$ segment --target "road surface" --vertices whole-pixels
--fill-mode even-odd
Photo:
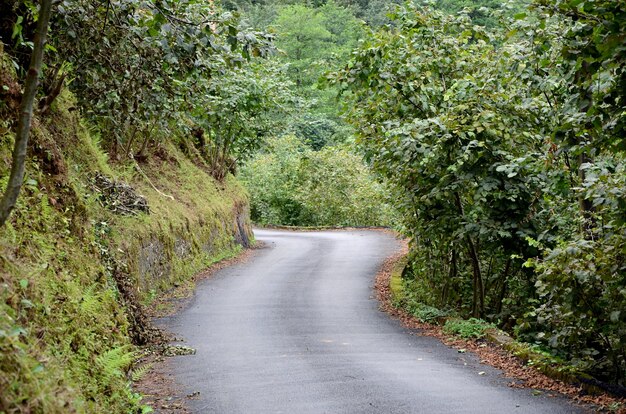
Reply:
[[[373,279],[384,259],[400,247],[392,235],[377,231],[300,232],[256,230],[256,237],[267,244],[249,261],[224,269],[199,285],[195,297],[186,309],[171,317],[162,319],[159,323],[185,340],[184,344],[197,350],[196,355],[175,357],[171,364],[176,378],[187,394],[199,392],[198,397],[189,401],[190,408],[196,413],[283,413],[287,414],[392,413],[570,413],[583,411],[563,399],[532,395],[531,390],[510,388],[498,370],[479,364],[474,356],[460,353],[443,345],[436,339],[413,334],[379,310],[372,288]]]

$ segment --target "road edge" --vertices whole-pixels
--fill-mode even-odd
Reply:
[[[153,413],[170,414],[184,414],[191,413],[187,401],[196,397],[195,393],[187,396],[171,374],[170,356],[195,354],[195,350],[191,348],[170,346],[170,342],[181,341],[170,332],[158,327],[159,334],[154,337],[151,343],[141,347],[129,378],[132,383],[133,391],[142,395],[142,403],[152,407]],[[265,244],[256,240],[251,247],[242,249],[233,256],[225,258],[213,264],[194,275],[187,283],[168,292],[151,303],[148,313],[151,319],[159,318],[173,315],[179,312],[187,306],[195,294],[198,283],[211,277],[220,270],[250,260],[258,250],[265,248]]]
[[[626,400],[614,397],[604,393],[597,395],[588,395],[583,387],[567,383],[557,378],[552,378],[525,363],[499,342],[484,340],[467,340],[444,333],[441,326],[422,322],[402,308],[395,306],[393,302],[394,292],[401,288],[398,284],[408,256],[408,241],[404,240],[401,248],[385,260],[375,278],[374,288],[380,309],[393,318],[399,320],[403,326],[414,331],[416,335],[430,336],[438,339],[445,345],[463,352],[469,351],[476,355],[482,364],[489,365],[502,371],[504,376],[512,380],[508,387],[533,389],[543,392],[548,392],[548,396],[556,396],[551,393],[557,393],[582,406],[593,406],[593,410],[600,410],[622,414],[626,414]]]

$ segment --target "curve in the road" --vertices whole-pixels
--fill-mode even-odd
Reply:
[[[448,348],[435,339],[412,334],[379,310],[372,290],[373,278],[384,260],[400,246],[393,236],[379,231],[300,232],[256,230],[256,237],[267,244],[250,261],[221,270],[209,280],[201,283],[191,304],[178,314],[160,321],[161,325],[187,340],[186,344],[198,350],[194,356],[175,357],[173,365],[176,377],[189,394],[199,392],[199,398],[191,401],[191,408],[198,413],[294,413],[570,413],[583,411],[564,399],[532,395],[530,390],[510,388],[499,371],[480,364],[474,357]]]

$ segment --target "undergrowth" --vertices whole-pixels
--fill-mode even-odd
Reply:
[[[443,331],[446,333],[456,335],[464,339],[478,339],[483,338],[488,330],[492,329],[496,329],[496,326],[483,320],[475,318],[471,318],[466,320],[462,319],[450,319],[446,321],[443,327]]]
[[[129,318],[129,308],[137,309],[173,286],[185,282],[195,273],[212,263],[237,251],[235,240],[238,218],[248,233],[247,198],[244,191],[232,177],[219,185],[198,165],[186,158],[170,140],[164,140],[157,154],[141,165],[128,162],[112,163],[99,148],[97,132],[89,129],[72,108],[77,105],[70,93],[62,93],[47,120],[34,119],[25,181],[15,211],[0,232],[0,413],[146,413],[152,409],[141,404],[141,395],[132,391],[131,380],[141,374],[131,370],[137,347],[131,340],[131,331],[137,320]],[[96,172],[127,182],[146,198],[150,207],[150,214],[120,216],[109,210],[91,183]],[[0,189],[6,186],[14,137],[0,106]]]
[[[391,272],[390,285],[392,305],[404,310],[422,322],[442,326],[442,331],[449,335],[469,340],[485,339],[498,343],[503,340],[494,338],[503,336],[508,339],[501,344],[505,349],[528,365],[533,367],[552,378],[575,384],[580,384],[591,377],[563,359],[538,344],[534,344],[517,341],[498,329],[496,325],[477,318],[461,319],[451,310],[442,310],[424,303],[423,301],[428,301],[427,289],[419,286],[419,281],[402,279],[402,272],[407,262],[406,258],[397,262]],[[596,393],[600,391],[592,385],[585,384],[587,392]]]

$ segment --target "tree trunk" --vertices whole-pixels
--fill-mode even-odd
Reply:
[[[500,291],[496,305],[496,314],[500,314],[502,312],[503,302],[506,294],[507,288],[507,282],[509,275],[512,259],[509,257],[507,260],[502,278],[501,283],[502,283]]]
[[[468,250],[472,264],[473,272],[473,293],[472,316],[476,318],[482,317],[484,310],[484,289],[482,275],[477,250],[470,236],[466,237],[468,245]]]
[[[47,96],[40,101],[40,111],[42,116],[46,116],[50,109],[51,105],[61,92],[63,88],[64,82],[67,75],[65,73],[59,77],[55,76],[53,82],[49,91],[46,90]]]
[[[45,43],[52,7],[52,0],[41,0],[33,51],[25,82],[24,92],[20,106],[20,111],[13,153],[11,170],[8,184],[0,204],[0,226],[3,226],[14,208],[24,179],[26,154],[33,110],[33,105],[37,90],[43,57]]]
[[[134,142],[137,133],[139,128],[135,125],[133,125],[133,131],[130,137],[129,138],[128,143],[125,150],[125,157],[129,158],[133,158],[132,149],[132,145]]]
[[[451,285],[457,277],[458,274],[456,248],[452,248],[451,256],[450,261],[450,267],[448,277],[443,287],[441,297],[441,302],[443,306],[447,305],[448,299],[449,290]]]
[[[466,235],[467,246],[473,270],[473,291],[472,312],[472,316],[477,318],[482,316],[484,312],[484,289],[480,263],[476,247],[472,239],[469,235]],[[460,216],[464,218],[464,208],[459,194],[455,192],[454,195],[456,205]]]

